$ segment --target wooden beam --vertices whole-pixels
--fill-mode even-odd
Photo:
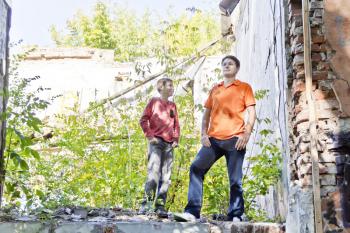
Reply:
[[[309,121],[310,143],[310,149],[312,165],[312,181],[313,195],[314,217],[314,225],[315,233],[323,233],[322,226],[321,203],[320,190],[319,162],[317,147],[317,127],[316,129],[317,122],[315,102],[312,95],[312,73],[311,50],[311,38],[310,29],[309,4],[309,0],[303,0],[302,4],[303,12],[303,23],[304,45],[304,62],[305,76],[306,94],[309,110]]]

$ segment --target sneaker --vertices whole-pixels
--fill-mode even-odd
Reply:
[[[190,213],[186,212],[182,213],[174,213],[174,220],[178,221],[179,222],[194,222],[196,221],[196,217]]]
[[[240,216],[226,216],[226,219],[223,221],[238,222],[242,222],[242,217]]]
[[[242,222],[242,218],[240,217],[233,217],[232,220],[232,222]]]
[[[167,218],[168,216],[168,212],[165,210],[164,206],[158,206],[155,211],[158,217],[161,218]]]
[[[139,215],[145,215],[151,212],[153,203],[152,201],[146,201],[144,202],[143,202],[139,211],[138,212]]]

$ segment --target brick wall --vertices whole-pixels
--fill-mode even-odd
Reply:
[[[345,118],[340,106],[336,91],[334,91],[334,83],[336,76],[335,70],[331,68],[330,60],[334,54],[334,50],[329,45],[327,41],[324,8],[324,1],[310,0],[310,15],[312,50],[313,96],[316,103],[318,123],[317,127],[318,133],[318,140],[317,147],[319,155],[319,160],[323,221],[325,232],[334,232],[346,225],[344,218],[346,210],[345,205],[340,203],[346,198],[342,189],[344,181],[344,168],[347,160],[350,147],[347,147],[347,138],[349,134],[349,119]],[[305,190],[311,190],[312,186],[310,148],[309,149],[310,141],[308,120],[309,116],[307,102],[305,92],[305,78],[303,50],[302,0],[288,0],[289,30],[287,33],[288,43],[290,47],[289,62],[290,71],[288,77],[290,101],[290,115],[289,117],[291,129],[290,141],[291,147],[291,155],[290,166],[292,173],[291,179]]]

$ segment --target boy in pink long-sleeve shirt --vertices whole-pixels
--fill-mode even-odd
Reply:
[[[164,207],[165,205],[167,193],[170,183],[171,170],[173,161],[173,150],[178,144],[180,133],[180,129],[177,111],[175,103],[167,99],[173,95],[174,89],[172,80],[168,78],[162,78],[157,83],[157,89],[161,96],[160,98],[155,97],[150,100],[146,107],[140,120],[140,124],[149,143],[147,174],[147,179],[145,185],[145,196],[140,209],[139,214],[145,214],[151,210],[153,202],[155,199],[155,210],[159,217],[167,217],[167,212]]]

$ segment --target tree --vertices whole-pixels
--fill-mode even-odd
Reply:
[[[155,23],[150,13],[146,12],[140,17],[128,9],[116,7],[109,11],[107,5],[99,1],[95,6],[93,17],[89,17],[79,12],[70,20],[68,20],[67,25],[68,35],[58,31],[55,26],[51,26],[51,36],[57,46],[71,46],[75,47],[82,46],[106,49],[113,49],[115,52],[115,60],[121,62],[134,61],[141,58],[159,57],[159,53],[166,53],[170,56],[187,56],[193,53],[197,47],[205,44],[217,37],[220,33],[218,21],[213,14],[200,11],[199,10],[186,12],[178,17],[174,17],[168,21],[161,20],[161,23]]]

